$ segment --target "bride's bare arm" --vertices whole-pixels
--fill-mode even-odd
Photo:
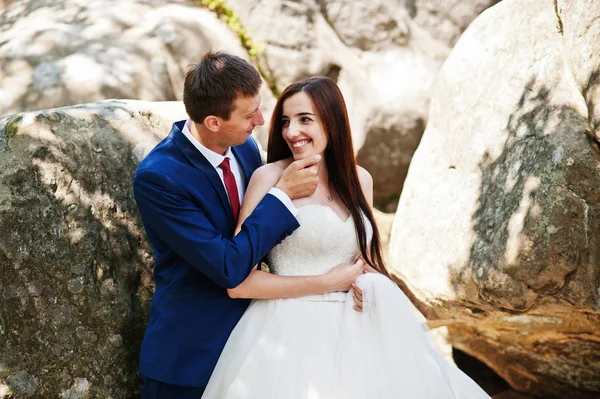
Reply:
[[[325,275],[311,276],[280,276],[261,271],[256,268],[252,271],[245,281],[238,286],[227,290],[228,294],[231,298],[273,299],[290,298],[339,291],[347,291],[357,274],[364,264],[362,260],[352,265],[343,264],[335,267]],[[236,234],[241,230],[244,221],[252,212],[261,200],[278,181],[283,171],[282,164],[266,164],[255,171],[248,186],[240,212]]]
[[[373,205],[373,181],[372,177],[368,171],[361,166],[357,166],[357,173],[359,178],[359,182],[368,204],[372,209]]]
[[[275,186],[279,179],[283,170],[277,163],[264,165],[256,170],[252,175],[243,200],[238,218],[235,234],[236,235],[240,232],[244,221],[252,212],[271,188]]]

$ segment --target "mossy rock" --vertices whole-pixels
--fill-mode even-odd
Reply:
[[[133,151],[138,144],[154,145],[167,134],[171,123],[182,114],[176,111],[171,118],[165,118],[153,103],[112,101],[23,114],[0,121],[9,143],[0,154],[0,331],[0,382],[24,397],[45,398],[76,394],[80,397],[131,398],[139,393],[141,382],[137,369],[139,347],[145,326],[152,292],[152,250],[147,242],[132,193],[131,183],[138,161]]]

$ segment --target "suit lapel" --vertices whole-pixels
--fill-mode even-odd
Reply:
[[[252,171],[250,166],[245,158],[244,159],[243,153],[240,149],[240,145],[235,147],[231,147],[232,151],[238,162],[243,172],[244,176],[244,188],[247,188],[251,176],[253,171]]]
[[[226,211],[231,224],[233,224],[233,216],[228,197],[222,182],[216,170],[210,163],[182,132],[185,121],[179,121],[174,124],[169,136],[182,152],[189,162],[204,173],[219,196],[221,204]]]

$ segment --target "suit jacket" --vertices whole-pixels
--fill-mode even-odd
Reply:
[[[245,222],[241,232],[234,237],[234,219],[225,188],[215,169],[182,133],[185,121],[175,122],[169,135],[153,149],[138,167],[133,181],[134,194],[147,235],[155,250],[156,262],[154,270],[156,289],[152,299],[150,316],[141,348],[140,371],[144,376],[171,384],[185,386],[202,386],[206,385],[229,335],[249,304],[249,300],[229,298],[225,289],[235,287],[241,283],[272,247],[289,235],[299,226],[297,220],[277,198],[268,193]],[[249,138],[244,144],[231,148],[244,174],[246,186],[255,169],[262,164],[259,151],[253,139]]]

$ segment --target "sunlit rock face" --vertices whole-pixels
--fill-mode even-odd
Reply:
[[[180,0],[93,0],[89,1],[67,0],[60,1],[24,0],[7,4],[4,8],[0,7],[0,109],[0,116],[31,110],[38,110],[108,99],[132,99],[152,101],[181,100],[185,73],[189,65],[197,61],[208,49],[221,50],[249,59],[234,32],[210,10],[199,7],[197,2]],[[266,85],[263,94],[265,110],[272,106],[273,98]]]
[[[130,398],[138,396],[141,383],[137,370],[139,347],[146,322],[153,285],[152,275],[153,255],[138,217],[131,186],[133,174],[140,159],[167,134],[173,121],[184,117],[185,112],[180,102],[150,103],[135,101],[107,101],[43,111],[19,114],[0,120],[0,397],[31,398]]]
[[[181,98],[182,76],[187,65],[205,49],[209,48],[222,35],[230,37],[230,42],[235,43],[233,35],[208,11],[180,2],[126,0],[121,2],[99,1],[80,2],[72,0],[60,1],[29,0],[12,3],[1,12],[1,32],[0,59],[2,63],[0,94],[0,116],[33,109],[45,109],[111,98],[126,98],[152,100],[175,100]]]
[[[387,0],[342,1],[304,0],[299,1],[267,0],[255,2],[243,0],[232,0],[228,2],[250,34],[265,49],[260,58],[263,68],[280,91],[289,84],[312,75],[327,75],[336,80],[346,99],[353,131],[353,140],[359,163],[370,171],[374,178],[375,204],[388,211],[394,211],[410,161],[426,125],[428,105],[434,78],[454,42],[472,19],[496,1],[492,0],[451,2],[424,0],[411,1]]]
[[[468,27],[442,68],[432,98],[428,124],[409,171],[392,230],[390,257],[394,272],[434,323],[448,325],[455,346],[484,361],[518,390],[531,392],[545,398],[588,398],[600,396],[600,153],[598,149],[599,130],[600,2],[589,1],[505,0],[483,13]]]

